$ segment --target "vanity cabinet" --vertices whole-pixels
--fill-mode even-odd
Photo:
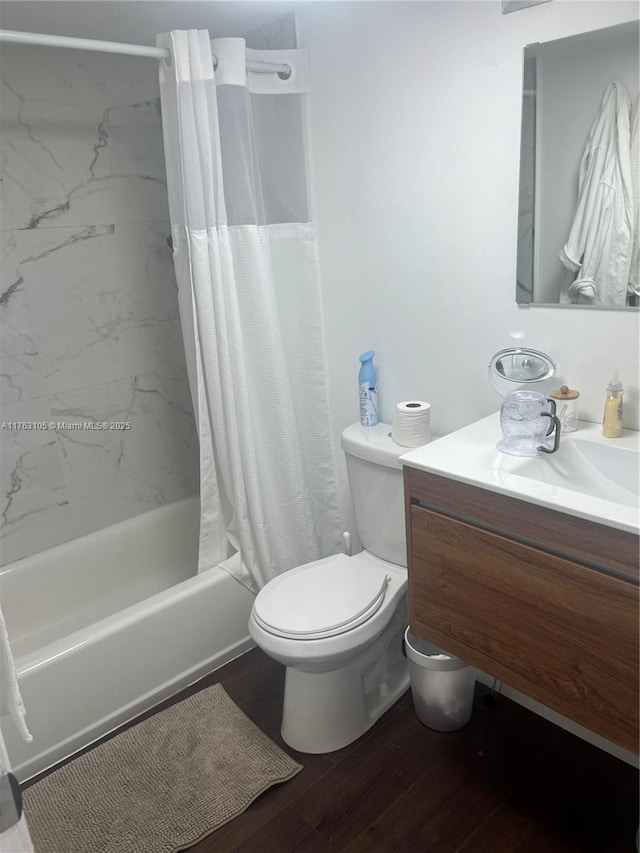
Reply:
[[[639,541],[636,535],[416,469],[404,467],[409,579],[409,615],[411,631],[609,740],[637,754],[639,723]]]

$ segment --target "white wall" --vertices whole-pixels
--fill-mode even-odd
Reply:
[[[614,369],[620,368],[626,391],[626,425],[638,428],[638,313],[516,306],[515,288],[522,56],[523,46],[637,18],[637,3],[557,1],[503,16],[500,2],[340,2],[303,6],[298,12],[301,45],[311,48],[310,120],[314,155],[317,210],[335,433],[358,418],[356,377],[360,352],[376,349],[382,420],[391,421],[397,401],[418,397],[432,402],[432,431],[445,434],[497,409],[500,403],[487,378],[487,363],[494,352],[517,342],[546,351],[559,363],[559,377],[581,391],[581,417],[600,420],[606,385]],[[349,503],[343,467],[341,485],[345,508]]]

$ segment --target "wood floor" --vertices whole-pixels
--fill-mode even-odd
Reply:
[[[371,851],[495,853],[563,853],[569,851],[612,853],[634,853],[639,816],[638,772],[633,768],[500,696],[494,711],[484,707],[485,688],[478,686],[472,722],[458,733],[436,734],[419,723],[413,710],[410,694],[406,694],[364,737],[343,750],[325,755],[303,755],[288,748],[279,735],[285,669],[255,649],[177,696],[173,702],[214,682],[221,682],[234,702],[268,735],[305,767],[294,779],[265,793],[241,815],[190,849],[190,853],[230,853],[235,850],[256,853],[317,853]]]

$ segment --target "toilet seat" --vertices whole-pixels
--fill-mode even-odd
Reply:
[[[253,606],[253,619],[266,631],[277,636],[301,641],[322,639],[343,634],[367,622],[382,607],[391,578],[380,561],[365,551],[353,557],[339,554],[298,567],[275,578],[258,595]]]

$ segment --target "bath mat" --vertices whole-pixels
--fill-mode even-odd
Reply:
[[[24,791],[24,810],[36,853],[169,853],[186,849],[245,810],[265,789],[293,778],[302,768],[243,714],[218,683],[187,698],[124,731],[77,758]]]

